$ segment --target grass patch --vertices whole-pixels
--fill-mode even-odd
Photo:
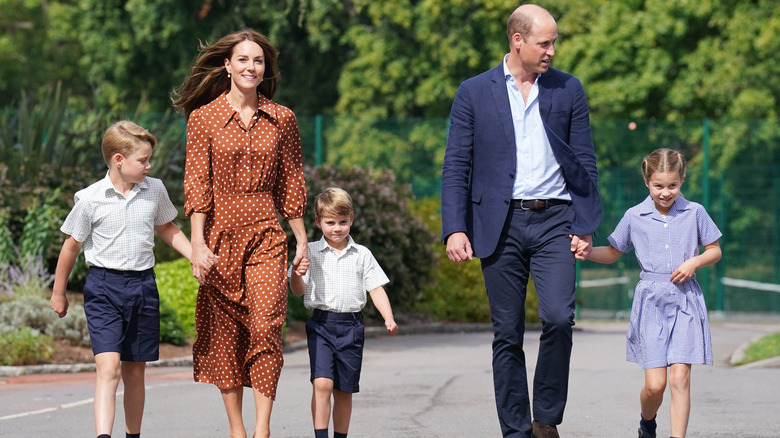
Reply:
[[[740,365],[770,358],[780,356],[780,331],[763,337],[754,343],[748,346],[745,353]]]

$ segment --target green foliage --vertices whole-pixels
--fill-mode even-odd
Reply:
[[[185,345],[187,337],[186,329],[183,323],[180,321],[174,308],[166,302],[161,300],[160,303],[160,343],[168,343],[179,346]]]
[[[32,365],[44,363],[48,363],[56,351],[52,338],[28,327],[23,327],[16,331],[0,331],[0,365],[5,366],[11,366]]]
[[[49,273],[40,256],[36,256],[28,254],[20,258],[17,265],[0,265],[0,269],[4,272],[2,276],[6,279],[6,283],[0,286],[0,288],[6,288],[8,297],[24,297],[26,296],[39,297],[45,296],[55,277]]]
[[[163,305],[170,308],[181,326],[183,335],[187,338],[194,338],[196,334],[195,327],[195,310],[197,294],[199,283],[193,276],[189,260],[181,258],[163,263],[157,263],[154,269],[161,303],[161,313]]]
[[[10,264],[15,256],[15,250],[12,238],[11,237],[11,232],[9,224],[9,214],[7,210],[0,209],[0,265]]]
[[[435,241],[433,249],[437,257],[433,281],[424,288],[424,293],[415,306],[415,310],[441,321],[464,322],[490,322],[490,312],[480,263],[478,259],[462,263],[453,263],[447,257],[444,244]],[[441,230],[440,201],[438,197],[429,197],[414,203],[416,213],[431,231],[439,235]],[[539,322],[538,302],[533,281],[530,281],[527,289],[526,306],[526,322]]]
[[[345,190],[352,196],[355,213],[351,234],[356,242],[369,248],[390,279],[386,289],[394,310],[408,309],[422,294],[422,286],[430,280],[434,257],[430,243],[436,238],[426,226],[412,212],[408,200],[414,199],[408,187],[396,184],[392,172],[388,170],[363,169],[358,167],[344,168],[321,166],[315,168],[305,167],[306,182],[309,195],[306,215],[307,221],[307,232],[309,241],[318,240],[321,236],[314,223],[314,199],[324,188],[335,186]],[[294,254],[294,239],[290,239],[291,253]]]
[[[741,365],[762,360],[780,356],[780,331],[763,337],[757,341],[749,345],[745,351],[742,360],[735,365]]]

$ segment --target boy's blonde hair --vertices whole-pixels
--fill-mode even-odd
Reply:
[[[326,188],[326,189],[315,198],[315,213],[318,218],[329,217],[352,216],[354,212],[352,200],[349,194],[343,189],[335,187]]]
[[[125,120],[121,120],[111,125],[105,132],[102,142],[102,151],[105,162],[110,168],[112,157],[118,153],[125,157],[127,157],[139,150],[143,142],[148,142],[153,150],[156,146],[157,140],[149,131],[133,122]]]
[[[661,173],[670,172],[676,172],[683,180],[686,175],[686,161],[682,154],[674,150],[666,148],[660,148],[653,151],[644,158],[641,165],[642,174],[645,181],[649,181],[653,174],[657,172]]]

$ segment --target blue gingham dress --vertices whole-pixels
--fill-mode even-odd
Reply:
[[[695,277],[683,283],[672,283],[669,279],[672,273],[686,260],[698,255],[700,246],[705,246],[718,240],[723,235],[700,204],[678,197],[665,218],[656,209],[649,195],[643,202],[629,209],[608,239],[609,243],[620,252],[627,253],[633,248],[641,268],[640,280],[636,287],[627,335],[626,360],[637,363],[645,369],[664,367],[676,363],[713,365],[713,358],[709,326],[703,293]]]

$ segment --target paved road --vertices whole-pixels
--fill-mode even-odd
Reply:
[[[492,393],[490,333],[421,334],[368,339],[360,394],[356,394],[350,437],[500,437]],[[729,437],[764,438],[780,436],[780,416],[776,415],[780,400],[780,368],[735,368],[727,365],[730,354],[741,345],[767,333],[780,330],[780,326],[716,322],[712,326],[716,363],[714,367],[694,366],[692,384],[693,393],[689,437]],[[639,414],[638,396],[643,374],[637,365],[624,362],[624,323],[600,323],[585,321],[576,326],[569,401],[564,423],[559,429],[563,437],[634,437]],[[94,373],[28,376],[0,379],[0,437],[94,437],[91,397],[94,385]],[[217,389],[209,385],[192,383],[190,367],[158,367],[147,370],[147,399],[143,437],[227,437],[226,420]],[[308,360],[306,351],[301,349],[285,354],[286,361],[273,414],[272,429],[275,437],[312,437],[309,404]],[[539,332],[529,332],[526,338],[528,363],[535,364]],[[659,417],[659,437],[668,436],[668,395]],[[245,416],[248,426],[253,426],[252,401],[248,392],[245,399]],[[120,401],[114,435],[121,436],[124,428]]]

